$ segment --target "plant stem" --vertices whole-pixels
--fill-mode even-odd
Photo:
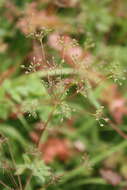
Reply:
[[[49,115],[49,116],[45,124],[42,132],[40,138],[38,145],[39,148],[41,144],[41,140],[44,132],[48,125],[48,124],[50,121],[57,107],[62,101],[62,97],[65,91],[66,91],[66,87],[63,92],[59,97],[59,103],[56,103],[53,108],[50,114]]]
[[[11,150],[11,147],[9,143],[7,142],[10,154],[13,164],[13,165],[16,170],[16,164],[13,154]],[[21,179],[19,175],[17,175],[18,179],[19,187],[20,190],[23,190],[22,187]]]
[[[43,130],[40,136],[40,141],[39,139],[38,147],[40,147],[41,143],[41,141],[43,134],[47,127],[49,122],[51,119],[53,115],[55,110],[56,110],[57,105],[55,105],[50,114],[49,115],[49,116],[43,128]]]
[[[14,190],[11,188],[3,182],[0,180],[0,184],[4,186],[6,188],[10,190]]]
[[[40,39],[41,48],[42,52],[42,58],[46,63],[46,58],[44,48],[43,43],[43,39]]]
[[[32,171],[30,175],[31,176],[29,176],[25,185],[24,190],[27,190],[28,185],[29,185],[32,178],[32,174],[33,176]]]
[[[36,72],[37,76],[40,77],[54,76],[61,75],[61,69],[59,69],[47,70],[49,69],[41,71]],[[75,70],[71,68],[62,68],[62,75],[72,75],[76,74]],[[34,72],[33,74],[35,74]]]

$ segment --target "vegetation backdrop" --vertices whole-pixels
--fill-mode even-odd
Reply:
[[[127,0],[21,0],[1,0],[0,3],[0,110],[0,190],[7,190],[102,190],[127,190],[127,93],[126,88],[127,82],[126,78],[127,74]]]

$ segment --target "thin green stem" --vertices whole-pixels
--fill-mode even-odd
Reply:
[[[34,174],[31,173],[27,180],[26,184],[25,185],[24,190],[27,190],[28,185],[29,185],[32,178],[32,175]]]
[[[50,113],[48,118],[43,128],[43,130],[41,134],[40,141],[39,139],[38,147],[40,147],[41,143],[41,141],[43,134],[47,127],[53,115],[55,110],[56,110],[57,105],[55,105],[52,110],[51,113]]]
[[[38,77],[42,77],[53,76],[61,75],[61,70],[59,67],[58,69],[54,69],[50,70],[46,69],[48,70],[44,70],[36,72],[36,74]],[[72,75],[76,74],[75,70],[71,68],[62,68],[62,75]],[[35,74],[34,72],[33,74]]]
[[[7,142],[9,150],[13,164],[13,165],[16,170],[16,164],[13,154],[11,150],[11,147],[9,143]],[[20,176],[18,174],[17,178],[18,176],[19,189],[22,190],[22,185]]]
[[[3,187],[7,188],[9,190],[14,190],[11,188],[3,182],[0,180],[0,184],[4,186]]]
[[[43,40],[44,39],[40,39],[41,48],[42,52],[42,57],[44,61],[46,61],[46,57],[44,49]]]
[[[66,87],[63,92],[59,97],[59,99],[58,103],[55,104],[50,114],[49,115],[49,116],[43,128],[43,131],[42,131],[38,145],[39,148],[41,144],[41,141],[43,134],[45,131],[54,113],[58,105],[62,102],[62,98],[65,91],[66,91]]]

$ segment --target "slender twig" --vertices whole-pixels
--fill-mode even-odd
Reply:
[[[27,190],[28,185],[29,185],[32,178],[32,174],[33,176],[32,171],[31,173],[27,180],[25,185],[24,190]]]
[[[125,139],[127,139],[127,134],[126,134],[119,128],[110,120],[108,122],[113,129],[121,136]]]
[[[9,149],[9,150],[13,164],[14,168],[16,168],[16,164],[13,154],[11,150],[10,144],[7,142]],[[20,190],[24,190],[22,188],[21,179],[19,175],[16,177],[18,177],[18,181]]]
[[[57,68],[59,69],[48,70],[50,69],[39,71],[37,71],[36,74],[38,77],[44,77],[42,78],[49,76],[54,76],[61,75],[61,68]],[[77,72],[72,68],[62,68],[62,73],[63,77],[65,75],[71,75],[78,74],[78,72]],[[35,73],[32,74],[35,75]]]
[[[42,57],[46,64],[46,57],[43,44],[43,39],[40,39],[41,48],[42,52]]]
[[[54,112],[56,109],[57,105],[56,104],[50,113],[48,118],[47,121],[46,121],[40,136],[40,139],[38,143],[38,147],[40,147],[41,143],[42,136],[48,125],[50,120],[51,120],[52,116],[53,116]]]
[[[62,101],[62,98],[65,91],[67,90],[67,87],[66,87],[63,92],[62,94],[60,94],[59,98],[58,96],[59,100],[58,103],[55,104],[51,112],[50,113],[48,118],[43,128],[42,132],[40,136],[40,139],[38,143],[38,147],[40,147],[41,143],[42,136],[48,125],[57,107]]]
[[[14,184],[16,188],[18,188],[18,184],[17,184],[15,179],[14,178],[11,172],[8,174],[8,176],[10,179]]]
[[[6,188],[10,190],[14,190],[11,188],[3,182],[0,180],[0,184],[4,186]]]

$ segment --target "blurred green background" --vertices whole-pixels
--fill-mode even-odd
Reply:
[[[34,1],[30,0],[1,0],[0,3],[0,135],[0,189],[5,190],[11,188],[17,190],[85,190],[114,190],[127,190],[127,135],[127,96],[126,87],[127,43],[127,0],[38,0]],[[79,69],[79,77],[73,77],[75,66],[72,61],[78,54],[82,63],[89,66],[87,71],[80,69],[80,64],[76,62]],[[72,44],[64,53],[60,45],[56,42],[59,35],[64,37],[62,44]],[[51,115],[56,100],[62,93],[62,99],[56,110]],[[35,34],[40,34],[40,30],[42,32],[44,52]],[[40,149],[41,151],[41,156],[38,152],[38,141],[42,136]],[[55,70],[58,66],[58,75],[62,75],[62,79],[56,78]],[[41,134],[47,122],[48,120],[48,128],[44,132],[43,137]],[[53,77],[49,77],[52,71],[54,72]],[[66,91],[62,89],[68,84]],[[110,122],[105,121],[108,117]],[[56,65],[53,67],[54,59]],[[75,40],[79,43],[75,45]],[[35,68],[36,72],[31,72]],[[32,70],[30,66],[32,62]],[[26,73],[30,71],[28,75]]]

